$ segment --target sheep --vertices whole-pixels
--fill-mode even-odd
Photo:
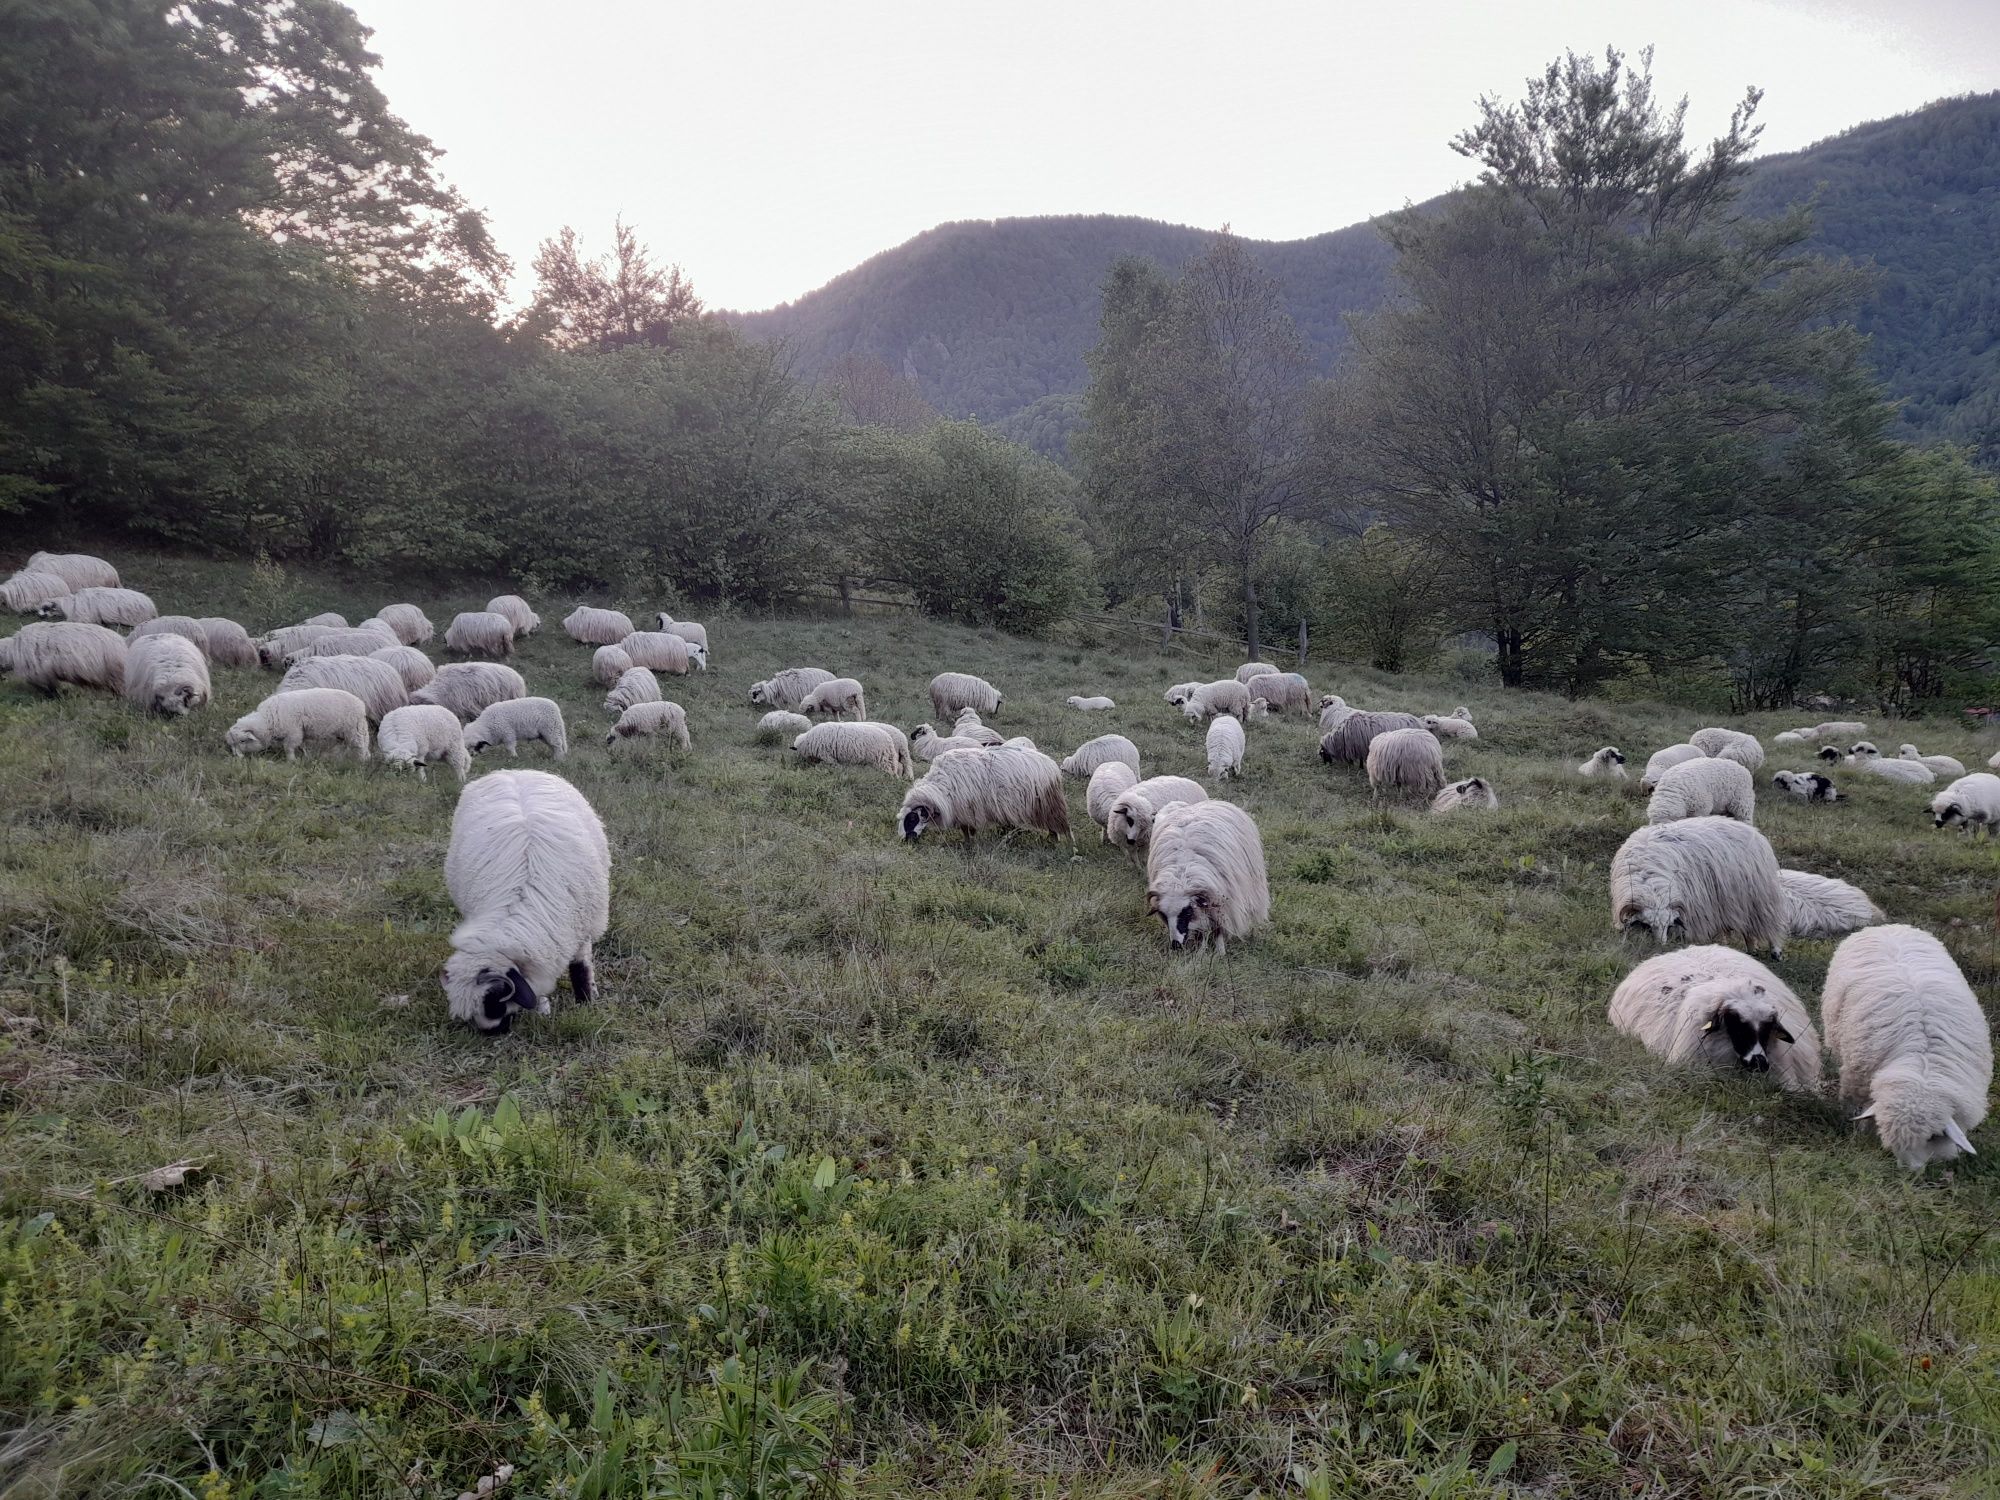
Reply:
[[[1264,852],[1258,827],[1248,814],[1230,802],[1206,801],[1164,806],[1157,816],[1147,858],[1147,910],[1164,922],[1172,949],[1212,942],[1217,956],[1225,953],[1229,938],[1242,940],[1270,919],[1270,896]]]
[[[454,616],[444,636],[446,650],[463,655],[483,655],[499,658],[511,658],[514,651],[514,625],[507,616],[494,611],[462,612]]]
[[[828,715],[835,718],[850,718],[865,721],[868,717],[864,690],[860,681],[850,678],[835,678],[812,689],[800,705],[800,711],[809,716]]]
[[[165,634],[171,634],[187,640],[197,648],[206,660],[209,655],[209,643],[206,629],[196,618],[178,615],[160,615],[134,626],[128,638],[128,642]]]
[[[345,616],[338,612],[328,611],[313,615],[298,623],[301,627],[342,629],[349,628],[349,623]]]
[[[1117,797],[1137,784],[1138,778],[1137,772],[1124,762],[1113,761],[1100,766],[1092,773],[1086,792],[1087,815],[1102,831],[1107,823],[1112,806]]]
[[[693,658],[691,645],[678,636],[660,632],[636,632],[619,643],[636,667],[685,675],[691,670]]]
[[[435,636],[434,626],[422,609],[412,603],[400,602],[387,605],[379,610],[374,618],[386,624],[393,633],[399,645],[414,647],[427,643]]]
[[[1262,698],[1270,710],[1281,712],[1291,709],[1309,711],[1312,701],[1307,679],[1298,673],[1274,672],[1252,678],[1243,686],[1252,699]]]
[[[1920,762],[1892,758],[1850,757],[1845,762],[1856,769],[1885,780],[1904,785],[1929,785],[1937,780],[1936,774]],[[1830,748],[1821,752],[1823,759],[1840,760],[1839,752]]]
[[[1992,1049],[1987,1021],[1974,994],[1946,949],[1934,936],[1909,926],[1894,924],[1868,928],[1844,939],[1832,956],[1821,999],[1827,1044],[1839,1067],[1839,1095],[1845,1106],[1863,1105],[1855,1119],[1872,1121],[1880,1141],[1907,1171],[1920,1171],[1930,1163],[1975,1153],[1968,1134],[1984,1120],[1992,1077]]]
[[[397,672],[407,690],[414,690],[428,684],[435,677],[436,667],[425,654],[413,646],[398,645],[382,647],[367,654],[370,659],[384,662]]]
[[[1249,716],[1252,695],[1244,685],[1231,679],[1199,684],[1181,706],[1184,715],[1188,720],[1197,722],[1219,713],[1230,713],[1241,719]]]
[[[776,743],[783,739],[793,738],[811,728],[813,724],[804,715],[785,710],[775,710],[762,715],[756,727],[757,738],[762,743]]]
[[[467,751],[476,756],[495,744],[505,746],[511,757],[518,758],[518,743],[525,741],[539,741],[550,749],[555,759],[565,759],[568,748],[567,733],[560,708],[553,700],[543,697],[526,697],[490,703],[462,732]]]
[[[282,665],[290,655],[337,628],[342,629],[347,627],[301,624],[276,629],[257,639],[256,645],[260,664],[267,669],[276,668]]]
[[[177,716],[208,705],[213,692],[205,656],[192,641],[172,632],[128,642],[123,689],[125,699],[143,710]]]
[[[96,587],[117,589],[121,586],[120,576],[116,568],[107,561],[89,554],[60,554],[38,551],[30,556],[23,568],[23,572],[53,574],[63,579],[68,586],[65,593]]]
[[[468,778],[471,758],[457,717],[445,708],[427,703],[399,707],[384,715],[377,729],[376,746],[385,764],[398,769],[414,769],[420,781],[427,781],[427,764],[444,763],[457,771],[461,783]]]
[[[1828,777],[1817,773],[1777,772],[1772,779],[1773,784],[1796,798],[1809,802],[1831,803],[1842,800],[1842,795]]]
[[[533,634],[539,628],[540,618],[524,598],[515,594],[504,594],[490,599],[484,607],[485,612],[500,615],[510,623],[514,637],[523,638]]]
[[[752,706],[770,709],[796,709],[812,689],[834,678],[836,674],[818,667],[789,667],[775,674],[771,678],[753,683],[749,691],[749,700]]]
[[[353,628],[331,628],[320,631],[312,640],[284,657],[284,662],[288,667],[301,660],[332,656],[369,656],[379,650],[399,644],[385,625],[381,629]]]
[[[1814,938],[1834,936],[1886,920],[1884,914],[1866,893],[1848,882],[1800,871],[1780,870],[1789,934],[1795,938]]]
[[[1879,748],[1872,742],[1861,740],[1851,745],[1846,757],[1851,763],[1880,758]]]
[[[283,746],[288,761],[296,758],[299,748],[308,740],[326,740],[351,747],[360,761],[369,757],[369,731],[366,704],[352,693],[338,688],[323,687],[278,692],[266,698],[256,709],[235,721],[224,737],[231,754],[240,757]]]
[[[990,747],[1003,743],[1003,736],[983,725],[976,710],[967,708],[960,711],[952,730],[952,737],[971,740],[980,745]]]
[[[486,662],[447,664],[439,667],[432,681],[409,694],[410,703],[433,703],[449,708],[462,722],[470,720],[492,702],[526,696],[526,683],[519,672],[502,664]]]
[[[1240,722],[1228,715],[1218,715],[1211,721],[1206,737],[1207,767],[1212,778],[1234,777],[1240,779],[1242,773],[1246,744],[1244,732]]]
[[[1616,746],[1606,746],[1601,748],[1577,766],[1577,773],[1583,777],[1623,780],[1628,778],[1625,770],[1626,758]]]
[[[909,736],[913,753],[918,758],[928,762],[950,749],[980,749],[989,748],[983,739],[957,736],[940,736],[932,725],[927,723],[916,726]]]
[[[1141,764],[1138,749],[1129,738],[1117,734],[1105,734],[1086,741],[1060,763],[1063,775],[1087,780],[1099,766],[1113,760],[1126,762],[1137,772]]]
[[[793,739],[792,748],[807,764],[825,763],[869,766],[906,779],[915,778],[907,738],[892,724],[869,722],[832,722],[818,724]]]
[[[261,664],[257,646],[240,623],[223,617],[200,617],[197,622],[202,628],[208,643],[209,658],[214,665],[235,668],[255,668]]]
[[[36,611],[41,618],[130,628],[156,616],[158,611],[152,600],[138,591],[115,587],[86,587],[41,604]]]
[[[1378,798],[1387,793],[1409,796],[1427,804],[1443,789],[1446,777],[1441,745],[1425,728],[1394,729],[1371,740],[1365,763],[1372,794]]]
[[[1208,800],[1207,791],[1194,781],[1180,776],[1158,776],[1137,782],[1114,799],[1104,821],[1104,841],[1125,850],[1133,858],[1149,841],[1160,808],[1180,802],[1204,802]]]
[[[1339,694],[1325,694],[1320,699],[1319,727],[1322,733],[1330,732],[1353,711]]]
[[[1661,776],[1648,804],[1646,822],[1657,825],[1687,818],[1713,815],[1738,819],[1746,823],[1755,821],[1755,793],[1750,771],[1732,759],[1704,758],[1671,767]]]
[[[1762,746],[1752,735],[1720,727],[1712,727],[1698,730],[1688,740],[1706,756],[1735,760],[1751,772],[1761,768],[1765,758]]]
[[[1983,832],[1990,841],[2000,829],[2000,778],[1990,773],[1977,773],[1959,777],[1936,794],[1930,805],[1934,820],[1934,830],[1956,827],[1976,838]]]
[[[1112,698],[1100,695],[1094,696],[1071,695],[1066,700],[1067,706],[1075,710],[1084,711],[1102,711],[1115,709],[1116,705]]]
[[[623,673],[603,701],[603,710],[615,716],[620,716],[635,704],[662,701],[663,697],[656,677],[650,669],[635,666]]]
[[[591,673],[593,682],[600,686],[609,687],[615,684],[620,677],[634,665],[630,656],[619,644],[608,644],[597,647],[593,654]]]
[[[1691,744],[1682,743],[1669,746],[1655,752],[1650,756],[1639,782],[1640,791],[1649,795],[1655,788],[1666,771],[1677,765],[1704,758],[1703,752]]]
[[[5,666],[26,684],[53,698],[62,683],[84,688],[123,693],[128,648],[125,638],[104,626],[83,622],[30,623],[2,644],[7,647]]]
[[[1473,777],[1446,785],[1431,802],[1430,811],[1439,814],[1462,810],[1497,810],[1499,802],[1496,792],[1484,778]]]
[[[1987,764],[1990,768],[2000,769],[2000,752],[1996,752],[1993,756],[1989,757]]]
[[[1610,885],[1614,929],[1624,934],[1634,927],[1646,927],[1657,941],[1713,942],[1733,932],[1750,944],[1763,943],[1775,958],[1781,956],[1788,931],[1776,857],[1766,837],[1752,826],[1727,818],[1708,816],[1640,827],[1624,841],[1611,862]]]
[[[1235,673],[1235,680],[1246,685],[1258,676],[1281,673],[1282,669],[1277,665],[1265,662],[1250,662],[1239,666]]]
[[[1264,697],[1253,697],[1249,703],[1247,712],[1244,716],[1245,722],[1260,722],[1266,720],[1272,708],[1269,703]]]
[[[1922,756],[1913,743],[1900,745],[1898,755],[1900,759],[1921,764],[1940,777],[1963,777],[1966,773],[1963,763],[1952,757],[1941,755]]]
[[[984,679],[975,675],[955,672],[942,672],[930,680],[928,691],[936,718],[940,721],[953,716],[961,709],[970,708],[981,714],[998,712],[1003,702],[1003,695]]]
[[[705,658],[709,645],[706,627],[699,623],[687,621],[677,621],[666,612],[662,611],[657,614],[659,631],[677,635],[691,644],[701,647]]]
[[[288,669],[275,692],[280,694],[301,689],[336,688],[350,692],[365,704],[370,722],[378,722],[386,713],[411,701],[402,677],[393,665],[365,656],[312,657],[296,663]]]
[[[1655,956],[1636,966],[1617,987],[1607,1009],[1611,1026],[1670,1063],[1741,1069],[1767,1075],[1785,1092],[1814,1092],[1819,1085],[1820,1044],[1809,1014],[1797,995],[1767,967],[1748,955],[1723,946],[1703,944]]]
[[[1471,722],[1468,709],[1460,707],[1450,715],[1426,715],[1422,717],[1422,726],[1440,740],[1453,739],[1479,739],[1477,727]]]
[[[998,748],[1008,748],[1034,750],[1038,750],[1037,743],[1030,737],[1021,735],[1007,738]]]
[[[567,634],[577,643],[594,646],[614,645],[634,633],[635,628],[629,616],[616,610],[579,605],[564,619],[563,625]]]
[[[1399,712],[1377,712],[1348,709],[1343,712],[1321,737],[1319,749],[1321,760],[1326,763],[1365,764],[1372,741],[1380,735],[1403,729],[1422,729],[1422,720],[1413,715]]]
[[[937,757],[926,776],[907,791],[897,815],[901,839],[914,842],[930,830],[957,830],[969,839],[985,828],[1017,828],[1046,833],[1057,840],[1073,839],[1059,766],[1050,758],[1033,749],[1003,747],[991,750],[953,750]]]
[[[71,593],[71,585],[61,576],[50,571],[24,571],[15,573],[0,585],[0,607],[17,614],[36,614],[41,605],[57,600]]]
[[[663,701],[638,703],[625,710],[605,738],[606,746],[614,746],[618,740],[639,737],[664,736],[683,750],[691,750],[691,741],[684,709],[676,703]]]
[[[1828,721],[1815,726],[1811,734],[1814,739],[1837,738],[1849,738],[1867,733],[1867,725],[1859,721]]]
[[[1773,739],[1774,745],[1789,746],[1810,743],[1813,737],[1811,729],[1780,731]]]
[[[560,776],[538,771],[506,770],[469,782],[459,794],[445,866],[446,887],[461,915],[441,977],[450,1016],[489,1036],[507,1033],[514,1013],[549,1014],[549,998],[565,968],[578,1005],[593,998],[592,947],[608,928],[611,861],[603,824],[584,796]]]

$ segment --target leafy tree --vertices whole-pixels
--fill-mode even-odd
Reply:
[[[1446,618],[1444,576],[1450,564],[1446,558],[1412,543],[1380,523],[1357,538],[1346,539],[1329,548],[1323,563],[1327,622],[1334,641],[1360,646],[1369,665],[1379,670],[1399,672],[1423,666],[1435,656]]]
[[[853,425],[882,427],[896,432],[911,433],[922,431],[938,419],[939,414],[923,396],[913,381],[895,372],[875,356],[852,354],[843,357],[831,370],[827,380],[844,419]]]
[[[533,264],[538,286],[523,322],[525,330],[567,350],[609,349],[638,344],[671,345],[682,325],[702,312],[702,304],[677,264],[658,268],[633,229],[620,218],[615,223],[611,254],[586,260],[575,230],[566,226],[556,238],[543,242]]]

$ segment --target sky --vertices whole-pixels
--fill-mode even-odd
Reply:
[[[2000,0],[1321,0],[1318,4],[1165,0],[820,0],[349,0],[374,33],[382,83],[396,112],[445,150],[443,172],[489,219],[525,298],[535,247],[569,223],[595,252],[621,214],[661,260],[680,263],[709,307],[754,310],[792,299],[939,222],[1042,214],[1125,213],[1279,240],[1318,234],[1436,194],[1471,175],[1447,142],[1475,119],[1479,96],[1519,97],[1524,79],[1563,51],[1654,46],[1657,93],[1689,97],[1691,133],[1707,140],[1752,83],[1763,89],[1764,150],[1780,152],[1949,95],[2000,88]]]

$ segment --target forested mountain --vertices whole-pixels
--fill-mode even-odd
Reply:
[[[796,302],[734,319],[757,337],[788,339],[804,375],[822,372],[848,354],[870,355],[910,377],[941,412],[975,418],[1045,452],[1061,453],[1086,381],[1084,355],[1096,339],[1103,275],[1120,255],[1138,255],[1175,268],[1198,254],[1212,238],[1204,231],[1127,216],[1069,216],[948,223],[878,255]],[[1796,153],[1766,159],[1755,166],[1744,207],[1760,215],[1811,200],[1816,214],[1815,249],[1878,266],[1880,275],[1856,322],[1873,337],[1872,359],[1892,394],[1904,398],[1907,433],[1975,445],[1988,462],[2000,460],[2000,285],[1993,246],[2000,243],[2000,93],[1943,101],[1906,116],[1867,124]],[[1286,303],[1320,367],[1329,368],[1344,344],[1343,314],[1377,307],[1390,289],[1390,252],[1370,222],[1299,241],[1248,243],[1254,259],[1283,287]]]

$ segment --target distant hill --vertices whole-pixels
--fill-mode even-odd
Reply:
[[[1064,216],[946,223],[882,253],[795,302],[733,318],[756,337],[789,339],[805,374],[819,373],[849,353],[870,354],[914,380],[926,398],[947,414],[973,417],[1047,453],[1062,456],[1086,380],[1084,355],[1096,340],[1101,279],[1117,257],[1136,254],[1174,268],[1202,252],[1209,232],[1130,216]],[[1891,393],[1904,398],[1907,432],[1976,446],[1989,463],[2000,457],[2000,92],[1939,102],[1909,115],[1863,125],[1807,149],[1760,161],[1746,193],[1746,208],[1761,215],[1809,199],[1816,207],[1817,249],[1878,267],[1880,279],[1857,321],[1873,338],[1873,357]],[[1284,287],[1295,318],[1324,368],[1331,368],[1345,341],[1344,315],[1377,307],[1390,292],[1392,256],[1371,222],[1302,240],[1250,243],[1256,256]]]

